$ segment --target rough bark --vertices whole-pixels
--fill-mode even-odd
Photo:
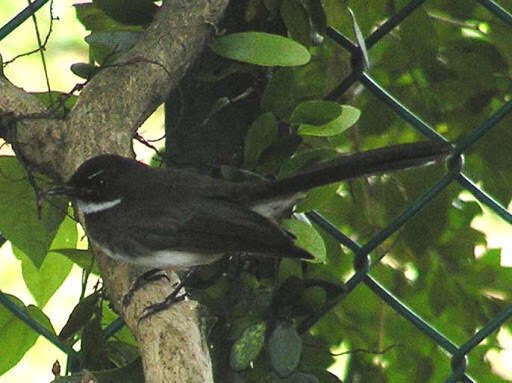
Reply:
[[[64,180],[86,159],[102,153],[115,153],[127,156],[131,154],[132,138],[137,129],[178,83],[211,36],[229,0],[166,0],[153,22],[133,48],[113,65],[98,72],[87,84],[80,94],[79,101],[65,119],[44,117],[45,109],[35,97],[11,84],[5,77],[0,76],[0,135],[6,138],[31,166]],[[120,313],[137,338],[143,361],[147,382],[213,382],[211,364],[205,338],[202,332],[196,303],[189,301],[182,302],[163,312],[138,322],[141,312],[151,303],[162,301],[174,288],[166,281],[151,283],[135,294],[131,304],[124,310],[121,300],[140,270],[115,262],[96,252],[104,283],[114,308]],[[16,123],[11,124],[13,115]]]

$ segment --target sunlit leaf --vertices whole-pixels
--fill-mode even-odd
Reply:
[[[2,214],[0,214],[0,232],[16,247],[29,257],[36,267],[40,267],[44,259],[67,209],[68,202],[61,198],[52,198],[52,205],[43,204],[40,217],[38,217],[37,204],[35,193],[27,178],[25,170],[15,157],[4,156],[0,158],[0,204],[2,208]],[[45,183],[39,186],[44,188]]]
[[[17,258],[21,260],[23,278],[27,287],[38,304],[39,308],[44,306],[70,273],[73,263],[66,258],[51,252],[47,254],[42,264],[39,268],[35,267],[31,260],[22,252],[13,245],[13,251]],[[60,226],[54,239],[51,247],[66,247],[75,246],[77,241],[77,233],[76,222],[67,216]]]
[[[355,124],[359,118],[361,113],[359,109],[346,105],[341,105],[337,103],[328,101],[321,101],[313,100],[311,101],[306,101],[298,105],[291,115],[290,122],[294,124],[300,124],[298,131],[300,135],[309,136],[307,135],[318,136],[333,136],[341,133]]]
[[[277,35],[260,32],[242,32],[219,37],[210,44],[211,49],[216,53],[224,57],[243,62],[264,66],[296,66],[306,64],[310,59],[310,54],[306,48],[293,40]]]

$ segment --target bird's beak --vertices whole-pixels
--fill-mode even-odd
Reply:
[[[61,195],[74,196],[76,193],[76,188],[73,187],[68,185],[63,185],[58,187],[57,187],[46,190],[45,193],[48,195]]]

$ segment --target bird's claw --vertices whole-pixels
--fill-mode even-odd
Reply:
[[[123,307],[127,307],[131,302],[135,293],[141,288],[149,283],[163,279],[167,279],[169,282],[169,277],[163,272],[159,269],[152,269],[137,277],[132,285],[126,294],[124,295],[122,305],[123,303]]]
[[[147,318],[170,307],[176,303],[183,301],[187,297],[187,293],[185,292],[179,295],[178,294],[180,291],[182,286],[177,287],[164,301],[151,305],[145,308],[143,312],[143,315],[139,318],[138,323]]]

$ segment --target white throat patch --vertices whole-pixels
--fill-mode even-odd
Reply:
[[[114,200],[101,202],[86,202],[81,200],[77,200],[77,204],[79,208],[84,214],[88,214],[100,212],[109,209],[118,205],[122,201],[122,197]]]

